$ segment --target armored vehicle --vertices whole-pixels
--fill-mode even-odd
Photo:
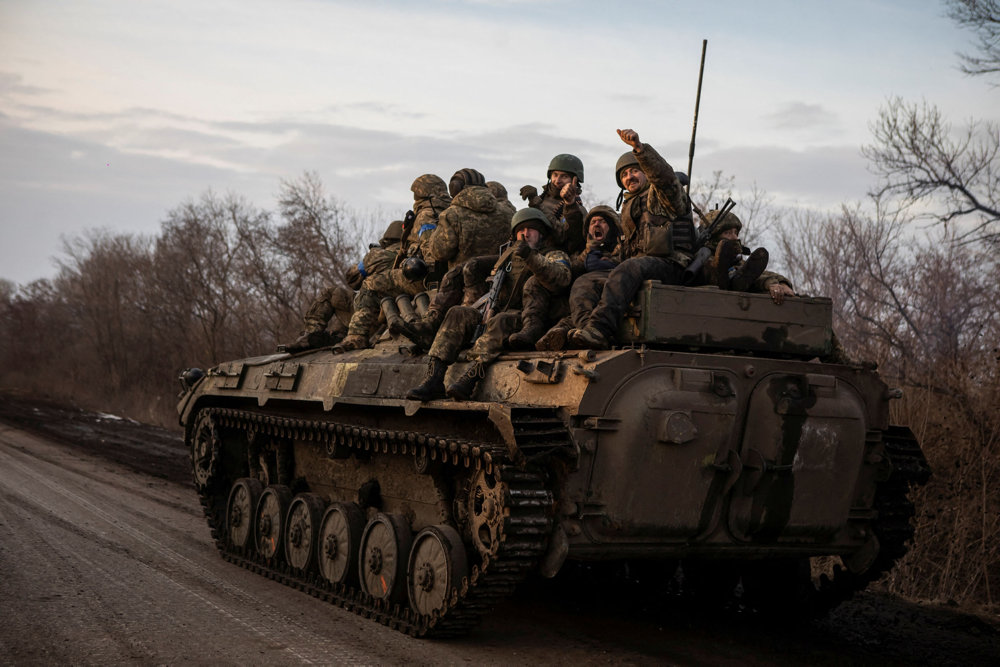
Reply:
[[[909,484],[925,481],[927,464],[909,429],[889,424],[889,403],[894,394],[869,366],[822,362],[832,349],[831,303],[824,298],[789,298],[779,307],[765,295],[649,284],[645,286],[620,333],[623,346],[612,350],[509,353],[491,366],[471,401],[409,401],[404,395],[424,378],[425,359],[399,339],[385,338],[373,348],[336,354],[330,348],[232,361],[181,376],[186,387],[178,407],[192,459],[194,480],[221,557],[414,636],[446,636],[464,632],[533,571],[553,577],[567,561],[641,561],[674,568],[705,595],[740,592],[746,605],[798,614],[826,609],[884,573],[906,550],[913,508],[905,496]],[[448,380],[457,379],[465,364],[451,367]]]

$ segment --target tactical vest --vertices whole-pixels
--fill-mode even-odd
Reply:
[[[652,213],[648,207],[648,199],[652,192],[651,188],[626,201],[622,216],[622,226],[627,235],[625,240],[626,250],[625,258],[643,255],[666,257],[676,251],[692,253],[696,235],[690,212],[676,218]]]

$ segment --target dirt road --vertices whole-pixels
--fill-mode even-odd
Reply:
[[[551,581],[533,580],[466,639],[446,641],[416,640],[234,566],[218,557],[188,478],[186,454],[178,434],[128,421],[0,396],[0,626],[0,664],[328,664],[359,663],[587,664],[770,665],[827,664],[999,664],[1000,623],[943,607],[912,605],[884,595],[866,594],[840,607],[826,620],[785,627],[732,610],[696,614],[681,600],[651,599],[635,581],[580,574]]]

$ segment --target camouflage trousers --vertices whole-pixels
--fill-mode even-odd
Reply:
[[[609,339],[615,339],[625,311],[638,292],[645,280],[658,280],[665,284],[675,285],[681,283],[684,267],[679,263],[670,259],[650,256],[642,256],[628,259],[610,271],[602,291],[599,303],[586,320],[586,325],[596,328]],[[574,308],[574,317],[586,315],[584,311]]]
[[[368,338],[378,330],[381,311],[381,299],[388,296],[393,298],[404,293],[413,296],[426,290],[423,280],[413,281],[406,278],[400,269],[392,269],[367,277],[354,298],[354,312],[348,327],[348,335],[358,335]]]
[[[449,309],[428,353],[448,364],[454,363],[457,359],[460,350],[472,344],[469,356],[471,360],[490,363],[502,352],[505,339],[521,329],[521,313],[517,311],[507,311],[497,314],[488,322],[482,335],[473,341],[475,332],[482,320],[482,314],[478,309],[467,306],[455,306]]]
[[[304,333],[313,333],[326,330],[328,325],[331,333],[343,336],[346,332],[354,311],[354,291],[343,285],[326,288],[309,307],[304,317]]]

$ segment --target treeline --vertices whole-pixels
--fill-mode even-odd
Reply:
[[[304,309],[324,287],[343,282],[344,269],[357,262],[363,244],[381,235],[374,213],[364,218],[326,195],[316,175],[309,174],[281,184],[276,212],[260,209],[235,194],[221,196],[209,192],[168,212],[155,238],[93,230],[65,242],[56,278],[36,281],[19,289],[8,281],[0,282],[0,385],[71,400],[83,406],[113,411],[150,423],[176,424],[175,403],[178,371],[191,366],[207,368],[223,360],[273,352],[278,343],[292,340],[301,328]]]

